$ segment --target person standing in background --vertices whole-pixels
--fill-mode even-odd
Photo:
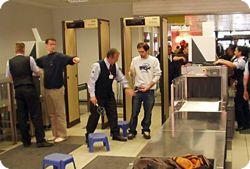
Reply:
[[[189,48],[188,44],[185,44],[184,48],[183,46],[183,51],[173,56],[173,63],[172,61],[173,67],[173,79],[174,79],[180,76],[181,74],[181,69],[182,65],[184,65],[188,63],[188,60]]]
[[[48,50],[48,55],[42,57],[36,60],[38,66],[44,70],[44,80],[45,96],[45,100],[48,106],[47,108],[51,123],[53,137],[49,139],[57,143],[66,140],[67,136],[66,125],[65,104],[64,85],[64,71],[67,65],[73,65],[79,63],[80,59],[77,57],[72,57],[56,52],[56,40],[52,38],[45,40],[47,52]]]
[[[17,118],[19,125],[19,130],[20,128],[22,142],[24,147],[29,147],[31,144],[31,137],[29,133],[29,127],[27,123],[30,115],[30,117],[35,130],[36,143],[37,147],[49,147],[54,144],[48,143],[45,139],[45,134],[43,126],[41,109],[40,104],[39,96],[35,88],[33,81],[32,74],[39,76],[40,74],[40,70],[37,66],[35,61],[32,57],[28,57],[24,56],[25,50],[25,43],[16,43],[16,56],[8,61],[6,71],[6,76],[12,79],[14,84],[16,104],[17,108]]]
[[[150,134],[150,130],[152,113],[155,101],[155,94],[156,84],[159,80],[161,76],[162,72],[160,68],[160,64],[157,58],[149,55],[149,48],[148,44],[144,43],[139,43],[137,46],[137,51],[138,49],[139,56],[133,58],[131,65],[129,74],[134,79],[135,83],[134,85],[136,94],[132,100],[132,113],[130,121],[130,127],[128,137],[130,140],[134,139],[137,134],[136,127],[137,129],[138,117],[140,110],[143,101],[144,113],[144,117],[141,123],[142,127],[142,134],[145,139],[149,139],[151,138]]]
[[[233,62],[222,59],[217,60],[214,64],[216,65],[218,64],[225,65],[230,68],[233,69],[234,69],[234,75],[233,77],[235,81],[234,83],[236,86],[236,94],[234,100],[235,104],[235,108],[236,118],[238,125],[237,131],[241,131],[249,128],[250,120],[249,111],[249,107],[248,103],[244,98],[244,91],[243,76],[247,60],[245,56],[241,55],[244,53],[244,48],[240,46],[238,46],[235,50],[235,57],[233,61]],[[245,78],[247,74],[245,72]]]

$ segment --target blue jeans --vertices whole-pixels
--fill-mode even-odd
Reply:
[[[142,127],[142,133],[147,132],[145,131],[150,132],[150,128],[151,122],[152,111],[155,101],[154,90],[149,90],[149,91],[142,93],[144,92],[138,92],[132,99],[132,113],[130,123],[130,128],[129,132],[136,135],[137,133],[136,129],[138,121],[138,115],[139,115],[142,103],[143,103],[144,113],[144,117],[141,123]]]

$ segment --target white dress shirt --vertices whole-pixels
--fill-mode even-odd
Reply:
[[[40,69],[37,65],[33,57],[30,57],[30,67],[33,73],[33,75],[36,75],[40,70]],[[5,76],[9,78],[12,78],[11,71],[10,73],[9,61],[7,61],[6,68],[6,72]],[[24,54],[18,54],[15,56],[21,56]]]
[[[101,68],[99,63],[94,63],[91,68],[90,78],[89,79],[88,84],[88,88],[90,95],[90,97],[95,97],[95,84],[98,79],[101,72]],[[114,77],[115,79],[118,83],[122,83],[123,87],[124,88],[128,88],[129,86],[128,82],[124,74],[122,73],[117,64],[116,65],[116,77]],[[105,57],[104,61],[108,69],[110,68],[110,64]]]

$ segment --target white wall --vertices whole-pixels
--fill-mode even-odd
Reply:
[[[120,18],[123,17],[132,16],[132,4],[130,3],[113,3],[109,4],[101,4],[89,5],[85,5],[78,7],[59,9],[57,9],[53,10],[54,22],[54,27],[55,37],[58,41],[58,49],[62,51],[62,21],[67,20],[84,19],[88,19],[97,18],[110,20],[111,26],[111,47],[114,47],[120,50],[120,40],[121,35],[120,32]],[[95,34],[92,35],[95,37]]]
[[[1,23],[0,30],[0,74],[5,72],[6,65],[6,61],[14,55],[14,46],[17,41],[35,41],[31,28],[37,27],[42,38],[49,37],[53,35],[53,28],[52,24],[53,22],[52,15],[52,11],[49,9],[28,5],[21,4],[13,2],[7,2],[0,11],[0,19]]]

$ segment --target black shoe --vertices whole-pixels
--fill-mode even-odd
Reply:
[[[113,136],[113,140],[124,142],[128,141],[127,140],[125,137],[118,135],[117,136]]]
[[[240,127],[235,130],[237,131],[242,131],[248,129],[245,127]]]
[[[151,139],[150,132],[145,132],[147,131],[143,132],[143,137],[146,139]]]
[[[86,133],[85,136],[86,140],[85,141],[87,145],[87,147],[89,147],[88,136],[89,134]]]
[[[36,143],[36,146],[40,148],[43,147],[50,147],[54,145],[55,144],[50,143],[46,141],[41,141],[43,142]]]
[[[23,147],[25,147],[26,148],[31,146],[31,142],[27,142],[29,143],[23,143]]]
[[[127,137],[129,141],[130,140],[132,140],[137,136],[135,134],[131,133],[129,133]]]

